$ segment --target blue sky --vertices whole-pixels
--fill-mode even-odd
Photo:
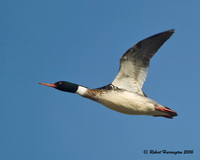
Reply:
[[[69,159],[78,160],[82,159],[93,160],[112,159],[119,160],[148,159],[152,160],[163,159],[197,159],[200,155],[199,137],[200,133],[199,124],[199,86],[200,76],[199,71],[200,65],[199,61],[200,57],[199,46],[200,38],[199,1],[161,1],[157,0],[149,1],[120,0],[94,1],[90,0],[80,1],[49,0],[37,1],[30,0],[26,1],[2,0],[0,4],[0,45],[0,85],[1,91],[0,104],[0,160],[64,160]],[[72,82],[92,88],[100,87],[111,83],[118,71],[119,59],[123,53],[135,43],[151,35],[174,28],[176,33],[166,42],[152,59],[148,76],[143,88],[148,97],[154,99],[158,102],[175,110],[180,115],[172,119],[158,118],[146,116],[133,116],[121,114],[110,110],[97,103],[73,94],[61,92],[57,90],[39,85],[39,82],[52,83],[61,80]],[[148,150],[162,150],[175,151],[194,150],[193,155],[159,155],[143,154],[144,149]]]

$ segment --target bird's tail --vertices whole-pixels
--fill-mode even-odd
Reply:
[[[159,111],[167,113],[167,115],[154,115],[154,117],[158,117],[161,116],[167,118],[174,119],[172,118],[179,115],[176,113],[176,112],[165,106],[166,107],[159,107],[155,106],[155,109]]]

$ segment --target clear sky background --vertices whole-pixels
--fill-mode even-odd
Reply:
[[[200,155],[199,101],[200,89],[199,85],[200,77],[200,0],[185,0],[181,1],[175,0],[166,1],[154,0],[150,1],[140,0],[108,0],[104,1],[90,0],[81,1],[47,0],[23,0],[1,0],[0,5],[0,86],[0,160],[64,160],[68,159],[77,160],[113,160],[132,160],[136,159],[147,160],[169,159],[173,160],[198,159]],[[58,91],[38,84],[40,82],[51,83],[61,80],[72,82],[92,88],[100,87],[112,82],[118,71],[119,65],[119,59],[124,52],[137,42],[154,34],[174,28],[175,34],[166,42],[152,59],[148,76],[143,88],[148,97],[154,99],[158,102],[175,110],[180,115],[174,119],[158,118],[147,116],[131,116],[112,111],[97,103],[73,94]],[[143,150],[163,150],[174,151],[194,150],[193,155],[166,155],[144,154]]]

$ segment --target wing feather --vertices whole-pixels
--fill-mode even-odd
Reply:
[[[120,59],[120,66],[119,71],[112,84],[120,88],[127,90],[131,92],[136,92],[142,95],[144,95],[142,91],[142,87],[147,75],[148,70],[149,66],[150,60],[158,50],[170,37],[174,32],[174,30],[172,29],[152,36],[145,39],[137,43],[132,47],[124,53]]]

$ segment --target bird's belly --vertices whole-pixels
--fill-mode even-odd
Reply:
[[[133,94],[128,92],[125,93],[127,94],[117,93],[109,93],[101,96],[97,101],[98,102],[103,105],[110,109],[126,114],[137,115],[152,115],[155,110],[154,105],[154,104],[149,102],[148,99],[148,98],[138,95]]]

